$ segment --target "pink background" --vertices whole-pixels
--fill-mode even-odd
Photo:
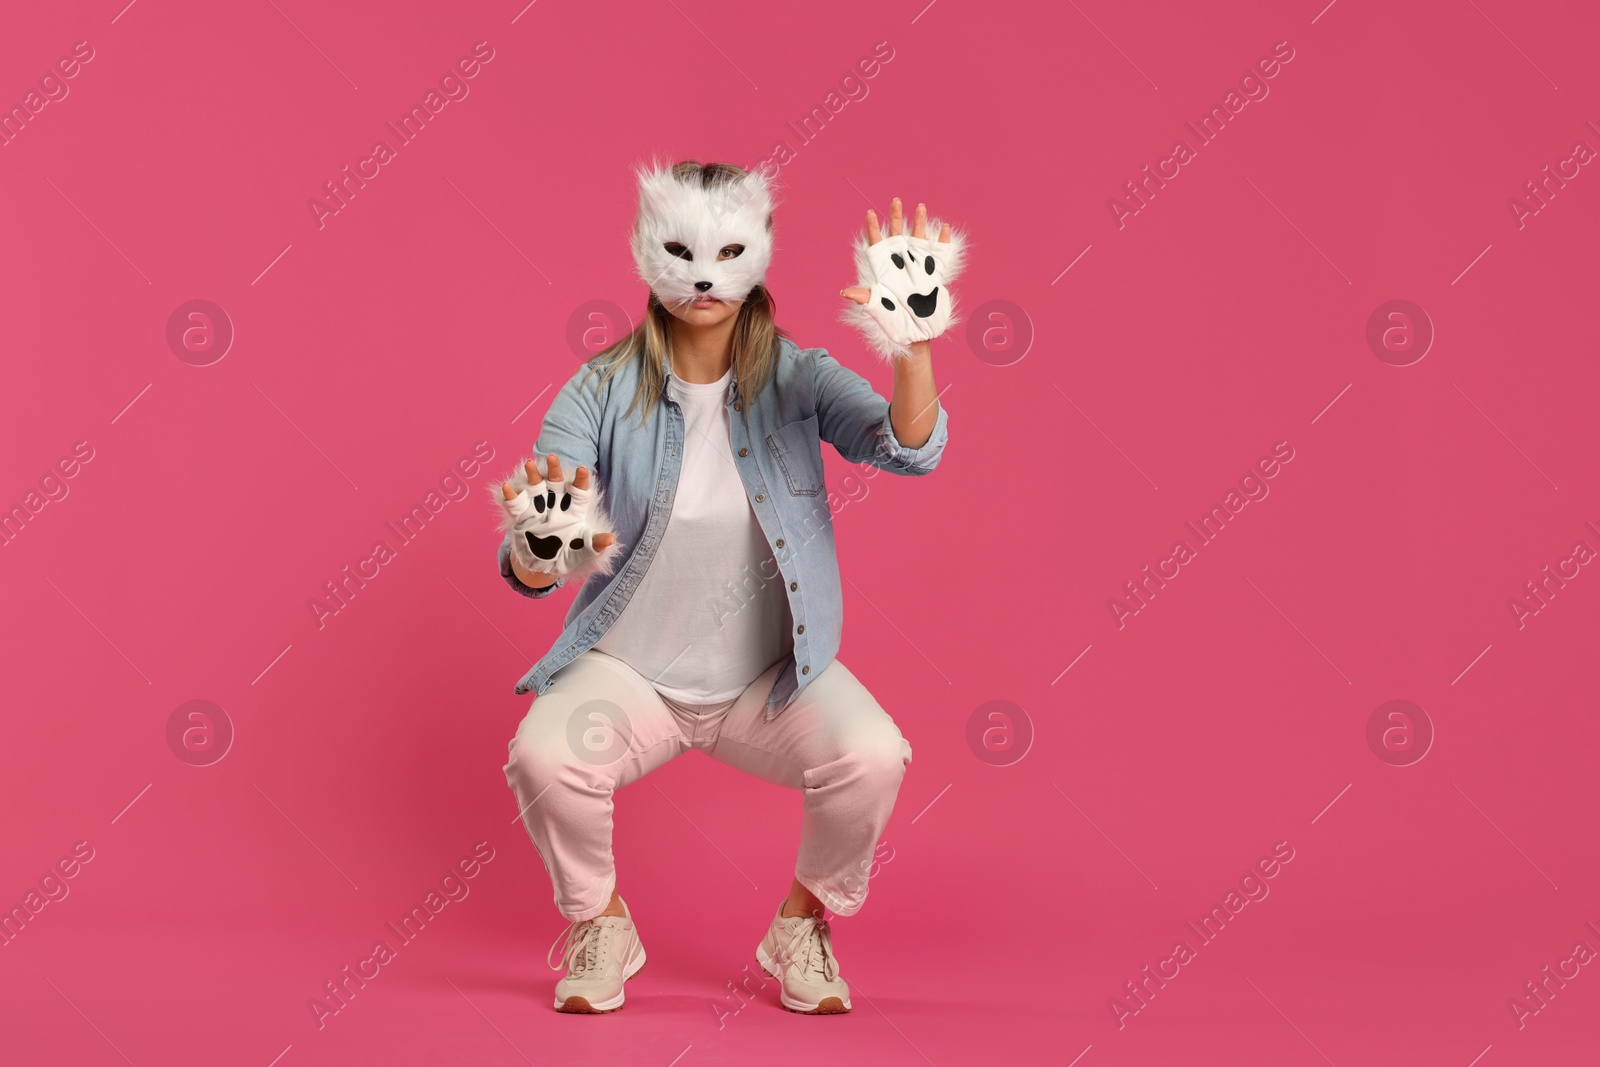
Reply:
[[[12,508],[81,440],[94,455],[0,552],[5,660],[0,905],[15,907],[80,840],[95,856],[0,954],[3,1061],[53,1064],[850,1063],[1545,1065],[1595,1062],[1600,968],[1585,965],[1520,1028],[1507,1000],[1600,933],[1595,817],[1600,578],[1587,566],[1520,629],[1507,601],[1582,541],[1600,549],[1593,303],[1600,177],[1587,165],[1520,229],[1507,201],[1582,140],[1600,149],[1595,13],[1579,3],[962,3],[375,3],[109,1],[11,6],[0,41],[0,102],[17,102],[81,39],[95,55],[0,153],[6,224],[0,506]],[[493,570],[494,519],[480,487],[528,450],[552,387],[575,368],[568,321],[589,300],[643,306],[626,251],[633,161],[651,154],[759,163],[783,140],[778,256],[770,279],[786,329],[888,387],[890,377],[834,317],[860,213],[898,194],[966,223],[975,237],[965,307],[1005,300],[1032,324],[995,318],[988,348],[956,332],[935,347],[952,445],[931,479],[875,479],[837,515],[848,619],[842,657],[896,717],[916,750],[869,907],[837,933],[856,1011],[821,1021],[782,1013],[770,985],[739,1011],[730,994],[791,873],[800,799],[691,755],[619,795],[617,853],[652,960],[620,1014],[600,1020],[554,1015],[542,953],[563,928],[499,767],[526,701],[510,687],[556,635],[564,605],[514,597]],[[319,1030],[306,1004],[481,841],[495,851],[470,890]],[[469,88],[320,230],[306,204],[481,40],[495,51]],[[1295,451],[1269,488],[1119,630],[1106,603],[1282,440]],[[1106,204],[1282,40],[1294,50],[1268,87],[1120,230]],[[1278,842],[1295,856],[1233,923],[1121,1027],[1109,1003]],[[307,604],[482,441],[495,459],[320,630]],[[1422,361],[1394,367],[1367,347],[1367,319],[1392,298],[1419,304],[1437,333]],[[194,367],[167,346],[167,319],[194,298],[219,304],[237,332],[225,359]],[[168,747],[167,720],[190,699],[220,705],[236,733],[222,761],[193,767]],[[1368,718],[1395,698],[1421,706],[1436,736],[1422,761],[1395,767],[1367,744]],[[994,699],[1017,704],[1035,737],[1021,761],[992,766],[966,740],[973,710]],[[881,41],[893,55],[809,144],[790,129]]]

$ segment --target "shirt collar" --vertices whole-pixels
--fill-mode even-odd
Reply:
[[[680,396],[676,388],[676,384],[682,381],[673,371],[669,354],[664,359],[664,369],[662,389],[662,393],[676,402],[680,401]],[[724,404],[733,402],[738,393],[738,373],[736,362],[730,369],[729,379],[724,396]]]

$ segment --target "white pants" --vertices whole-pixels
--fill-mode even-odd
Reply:
[[[891,718],[848,669],[835,659],[775,720],[764,721],[763,706],[779,668],[775,664],[734,700],[718,705],[691,706],[664,699],[626,662],[592,649],[556,673],[519,726],[504,769],[528,831],[552,879],[556,905],[569,921],[594,918],[608,906],[616,884],[612,845],[613,792],[692,747],[769,782],[804,790],[804,816],[795,877],[837,915],[853,915],[864,902],[874,849],[887,822],[912,752]]]

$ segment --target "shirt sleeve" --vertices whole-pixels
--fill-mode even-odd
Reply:
[[[565,476],[571,478],[579,466],[587,466],[595,474],[598,459],[602,389],[609,390],[610,384],[600,385],[601,372],[586,364],[563,385],[552,402],[542,421],[540,433],[534,447],[541,466],[546,456],[553,453],[560,458]]]
[[[864,377],[842,365],[824,351],[818,350],[815,365],[815,389],[820,435],[850,462],[866,463],[892,473],[915,475],[927,474],[937,466],[948,439],[948,416],[943,404],[939,405],[934,428],[927,442],[917,448],[906,447],[895,435],[889,413],[890,402],[874,390]]]

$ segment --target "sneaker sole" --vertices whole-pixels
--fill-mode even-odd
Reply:
[[[826,997],[814,1007],[795,1006],[803,1002],[791,1002],[787,995],[780,993],[780,1002],[784,1009],[793,1013],[815,1015],[847,1014],[851,1012],[851,1007],[836,997]]]
[[[562,1013],[583,1014],[609,1014],[621,1008],[625,1002],[625,990],[621,990],[614,998],[594,1004],[583,996],[573,996],[554,1002],[555,1010]],[[637,975],[647,963],[641,946],[638,966],[624,976],[624,983]]]
[[[768,966],[769,961],[764,958],[764,953],[758,950],[756,961],[763,974],[779,982],[780,1004],[784,1009],[793,1013],[815,1015],[847,1014],[851,1012],[852,1006],[848,1000],[842,1001],[837,997],[826,997],[814,1005],[791,997],[783,990],[781,979]]]

